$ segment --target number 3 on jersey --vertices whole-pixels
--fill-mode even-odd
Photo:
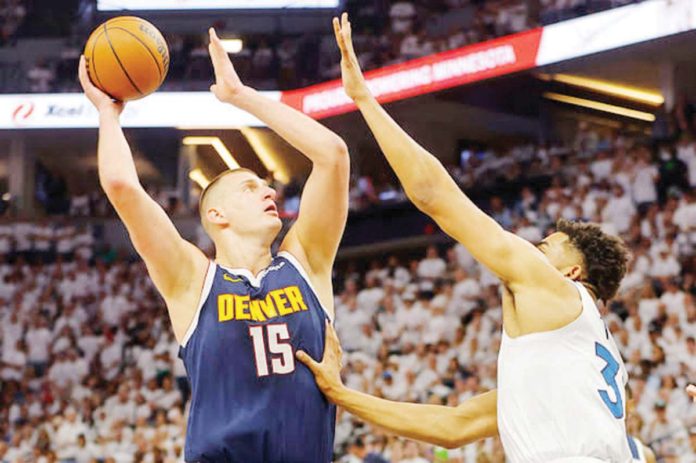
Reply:
[[[612,388],[616,400],[612,402],[606,390],[598,390],[600,396],[602,400],[607,406],[614,417],[618,419],[622,419],[624,415],[624,410],[623,401],[620,388],[616,381],[616,377],[619,370],[620,366],[611,353],[604,345],[596,342],[595,347],[596,355],[606,362],[606,366],[601,371],[602,375],[608,386]]]
[[[286,324],[269,324],[249,327],[249,333],[252,339],[253,343],[256,367],[258,377],[269,376],[268,359],[268,355],[266,349],[266,344],[271,355],[271,368],[273,374],[287,374],[293,372],[295,368],[293,350],[289,342],[290,335]]]

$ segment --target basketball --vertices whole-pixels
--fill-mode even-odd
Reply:
[[[95,29],[87,40],[84,52],[89,76],[93,84],[116,100],[123,101],[139,99],[157,90],[167,75],[169,64],[169,51],[165,39],[156,27],[149,22],[137,17],[129,16],[120,16],[106,21]]]

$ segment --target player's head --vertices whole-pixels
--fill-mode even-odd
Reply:
[[[226,230],[232,231],[236,235],[241,237],[248,236],[269,235],[273,240],[282,227],[275,202],[276,192],[268,184],[255,173],[248,169],[240,168],[225,171],[213,179],[201,193],[199,205],[199,210],[203,227],[213,240]]]
[[[598,298],[606,301],[612,298],[616,293],[627,268],[628,252],[621,239],[603,232],[598,224],[576,222],[565,220],[558,220],[556,227],[556,232],[548,236],[537,246],[547,258],[551,264],[569,278],[587,284],[595,293]]]

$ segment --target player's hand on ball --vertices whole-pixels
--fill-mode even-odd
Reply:
[[[696,404],[696,385],[690,384],[691,385],[687,386],[686,390],[688,394],[693,400]]]
[[[325,346],[323,357],[321,363],[314,361],[309,355],[302,351],[296,351],[296,357],[311,370],[320,389],[330,400],[343,386],[340,374],[342,367],[342,350],[336,332],[328,321],[326,325]]]
[[[124,110],[125,102],[114,101],[110,96],[103,92],[92,83],[89,77],[85,58],[83,54],[80,59],[78,73],[80,83],[86,96],[100,113],[107,111],[113,111],[117,116]]]
[[[367,98],[370,94],[353,47],[351,25],[348,19],[347,13],[343,13],[340,20],[337,18],[333,18],[333,26],[337,43],[341,53],[341,65],[343,84],[346,94],[355,101]]]
[[[235,98],[241,94],[247,87],[243,84],[238,76],[230,59],[214,29],[213,27],[209,29],[210,42],[208,47],[214,70],[216,83],[210,87],[210,91],[222,102],[233,103]]]

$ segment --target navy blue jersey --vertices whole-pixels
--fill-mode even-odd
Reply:
[[[185,461],[190,462],[251,462],[318,463],[331,462],[335,424],[335,409],[319,390],[309,369],[295,359],[295,351],[302,350],[318,361],[323,357],[326,315],[303,269],[293,256],[282,251],[260,275],[255,278],[248,270],[230,269],[211,263],[207,274],[199,309],[184,339],[180,354],[184,362],[192,389],[192,394],[185,448]]]

